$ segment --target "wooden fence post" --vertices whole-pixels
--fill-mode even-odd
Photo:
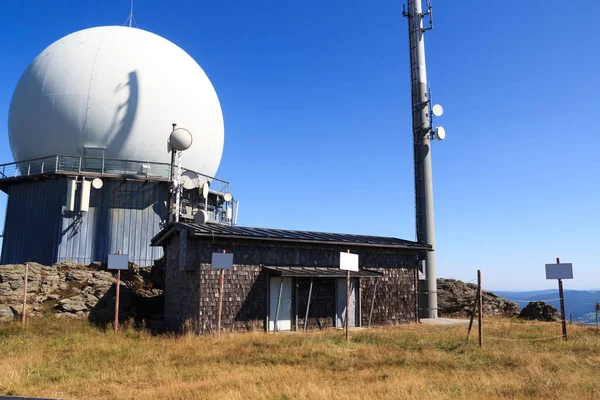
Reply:
[[[482,323],[483,307],[482,285],[481,272],[479,269],[477,273],[478,279],[479,292],[478,303],[479,303],[478,308],[479,308],[478,321],[479,342],[479,346],[482,347],[483,345]]]
[[[472,311],[469,325],[466,340],[468,342],[474,319],[478,306],[479,302],[479,294],[481,289],[478,281],[475,297],[473,301]]]
[[[23,303],[22,318],[22,325],[25,325],[26,321],[26,304],[27,298],[28,278],[28,271],[29,267],[27,261],[25,264],[24,285]]]

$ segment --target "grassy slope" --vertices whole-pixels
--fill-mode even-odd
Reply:
[[[483,349],[477,348],[475,335],[469,345],[464,345],[466,327],[445,328],[414,325],[351,332],[352,341],[347,345],[341,331],[307,334],[249,334],[225,335],[218,345],[213,337],[151,335],[147,332],[127,329],[117,335],[89,326],[85,321],[30,321],[25,331],[16,323],[0,324],[0,394],[27,395],[66,398],[182,399],[187,398],[256,399],[404,398],[433,399],[458,398],[487,399],[539,398],[548,399],[595,399],[600,397],[600,336],[594,328],[573,326],[569,329],[570,339],[567,343],[558,339],[543,341],[486,341]],[[555,324],[494,324],[492,320],[483,330],[489,337],[520,338],[536,338],[560,335],[560,326]]]

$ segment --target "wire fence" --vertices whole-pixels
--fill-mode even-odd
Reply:
[[[565,319],[544,322],[519,320],[502,320],[482,318],[482,328],[480,332],[485,340],[504,342],[528,342],[547,341],[567,338],[565,334],[537,337],[536,333],[551,333],[545,330],[536,332],[528,331],[528,328],[545,327],[561,325],[565,326],[567,322]],[[333,318],[332,323],[325,326],[325,328],[334,328],[337,324],[335,307],[337,296],[325,291],[315,289],[311,297],[309,318],[320,318],[329,317]],[[136,309],[136,306],[120,310],[119,317],[125,319],[145,320],[149,321],[164,320],[168,317],[180,317],[180,315],[165,313],[162,309],[158,312],[148,312],[147,308]],[[455,323],[448,326],[428,327],[411,324],[399,325],[410,330],[417,326],[415,332],[419,337],[459,331],[466,328],[466,323]],[[291,326],[294,326],[293,319],[297,319],[295,330],[303,331],[299,327],[298,322],[306,318],[304,313],[306,302],[302,303],[306,295],[305,291],[300,285],[294,295],[294,300],[299,303],[291,314]],[[576,338],[581,338],[583,333],[586,337],[593,337],[600,340],[600,335],[591,331],[583,331],[579,330]],[[228,298],[229,307],[243,307],[246,299],[241,300]],[[357,316],[357,325],[361,325],[361,319],[364,324],[364,312],[369,310],[367,302],[363,306],[363,315]],[[165,283],[165,279],[161,277],[145,276],[153,283]],[[269,300],[266,291],[257,295],[260,301],[266,304]],[[211,309],[208,314],[210,318],[214,317],[216,304],[210,304],[206,309]],[[130,288],[138,281],[121,282]],[[266,327],[269,319],[265,314],[265,318],[255,318],[254,321],[266,321]],[[535,300],[538,301],[560,301],[561,298],[548,300]],[[420,308],[420,310],[439,310],[435,308]],[[478,309],[472,309],[472,315],[476,316]],[[23,279],[27,282],[27,274],[25,269]],[[478,292],[471,303],[476,304]],[[26,298],[23,302],[23,310],[25,311]],[[595,306],[599,303],[582,303]],[[497,327],[509,327],[503,331]],[[25,295],[27,290],[25,286],[23,290]],[[478,291],[482,290],[478,283]],[[109,297],[108,302],[114,300]],[[518,337],[520,336],[533,336],[531,337]],[[239,321],[234,319],[234,323]]]

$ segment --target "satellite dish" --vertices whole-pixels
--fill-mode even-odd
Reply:
[[[207,182],[205,182],[202,187],[202,196],[205,198],[207,198],[209,193],[209,183]]]
[[[446,135],[445,129],[441,126],[439,126],[435,128],[434,134],[436,139],[439,140],[444,140]]]
[[[174,150],[181,151],[187,150],[192,144],[193,138],[191,134],[187,129],[181,128],[177,128],[172,131],[169,138],[169,144]]]
[[[197,224],[201,225],[206,223],[208,220],[208,214],[203,210],[199,210],[194,216],[194,223]]]
[[[187,170],[188,171],[183,172],[182,176],[181,177],[181,184],[184,189],[189,190],[195,189],[195,188],[199,186],[199,177],[195,172]]]
[[[433,106],[432,109],[433,114],[438,117],[442,115],[444,111],[442,106],[438,104],[437,104]]]
[[[101,189],[103,186],[103,181],[99,178],[94,178],[91,183],[93,188],[96,189]]]
[[[225,193],[224,195],[224,199],[226,202],[230,202],[233,198],[234,197],[230,194],[232,193]]]

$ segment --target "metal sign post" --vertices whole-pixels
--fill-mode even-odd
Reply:
[[[212,260],[211,264],[213,269],[220,269],[220,283],[218,303],[217,328],[217,339],[220,340],[221,329],[222,303],[223,299],[224,285],[224,274],[226,269],[231,270],[233,266],[233,253],[227,253],[224,249],[222,253],[212,253]]]
[[[567,340],[567,331],[566,316],[564,302],[563,288],[562,279],[573,279],[573,272],[571,263],[565,263],[561,264],[559,258],[556,259],[556,264],[545,264],[546,272],[546,279],[557,279],[558,281],[560,302],[561,311],[562,329],[562,334],[565,341]]]
[[[346,341],[349,341],[349,318],[350,296],[350,271],[354,271],[358,272],[359,268],[359,259],[358,254],[352,254],[349,249],[347,252],[348,253],[340,252],[340,270],[347,270],[346,277],[346,298],[345,321]]]
[[[217,329],[217,339],[220,339],[222,311],[223,288],[224,286],[224,270],[223,268],[220,272],[219,294],[218,303],[218,308]]]
[[[350,270],[346,271],[346,308],[345,312],[346,326],[346,341],[349,341],[349,317],[350,297]]]
[[[306,332],[307,328],[309,312],[313,286],[313,279],[311,276],[309,291],[307,304],[305,316],[304,325],[304,332]]]
[[[120,250],[115,254],[109,254],[108,259],[107,269],[117,269],[116,290],[115,306],[114,327],[114,333],[118,332],[119,316],[120,289],[120,273],[122,269],[127,270],[129,265],[128,255],[124,254],[122,254]]]

